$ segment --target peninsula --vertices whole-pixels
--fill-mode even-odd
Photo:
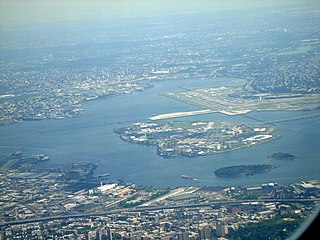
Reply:
[[[286,110],[290,111],[299,110],[314,110],[319,108],[320,101],[319,98],[320,94],[290,93],[258,93],[246,90],[246,89],[250,88],[251,81],[245,87],[230,87],[208,88],[194,89],[185,91],[165,93],[164,95],[175,100],[189,104],[198,107],[207,111],[218,112],[228,115],[241,115],[253,111],[273,111]]]

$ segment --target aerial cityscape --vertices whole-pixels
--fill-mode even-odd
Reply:
[[[153,123],[135,123],[131,128],[126,128],[116,129],[115,132],[121,135],[121,139],[128,142],[157,146],[157,152],[160,156],[167,157],[173,157],[177,155],[182,155],[192,157],[234,150],[255,145],[276,139],[276,135],[272,135],[276,131],[276,127],[264,127],[256,128],[244,125],[222,122],[171,122],[159,124]]]
[[[124,0],[123,5],[115,1],[90,3],[84,0],[77,5],[72,1],[44,1],[43,5],[34,0],[28,5],[23,1],[1,0],[0,29],[0,213],[0,239],[166,239],[170,240],[207,239],[293,239],[300,234],[306,221],[319,213],[320,189],[320,2],[310,0],[303,4],[299,1],[268,2],[258,5],[249,0],[242,5],[230,5],[217,1],[187,1],[183,7],[176,2],[153,0],[151,5],[145,0],[138,0],[135,5]],[[59,16],[54,13],[63,6],[64,10]],[[18,15],[15,11],[25,9],[30,9]]]

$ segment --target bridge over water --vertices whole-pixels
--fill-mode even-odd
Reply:
[[[317,113],[315,114],[306,115],[302,116],[289,118],[273,120],[271,121],[262,121],[262,120],[247,116],[246,117],[254,120],[259,122],[255,123],[251,123],[254,125],[260,126],[261,125],[271,124],[272,125],[276,123],[288,122],[293,121],[302,120],[311,119],[315,119],[320,118],[320,113]]]

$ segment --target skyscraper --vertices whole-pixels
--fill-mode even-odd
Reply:
[[[112,229],[107,229],[107,240],[112,240],[113,238],[113,233]]]
[[[223,237],[228,234],[228,228],[227,224],[221,223],[222,224],[218,224],[216,228],[216,232],[218,236]]]
[[[182,232],[178,234],[178,240],[189,240],[189,233],[187,232]]]
[[[211,227],[209,226],[204,226],[204,227],[200,229],[199,233],[200,237],[200,240],[209,239],[211,239],[212,236],[211,231]]]

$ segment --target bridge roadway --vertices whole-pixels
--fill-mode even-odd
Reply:
[[[258,123],[254,123],[254,125],[258,125],[271,124],[284,122],[300,120],[309,119],[313,119],[320,118],[320,113],[315,113],[317,114],[306,115],[297,117],[282,119],[275,120],[269,121],[263,121],[258,119],[252,118],[250,118],[258,121],[259,121]]]
[[[44,222],[48,221],[68,219],[75,218],[94,217],[103,216],[125,212],[130,212],[153,211],[169,209],[190,208],[210,207],[212,206],[227,205],[238,205],[244,203],[250,203],[259,202],[264,203],[277,202],[292,203],[299,202],[303,203],[310,202],[319,202],[320,198],[315,199],[260,199],[229,201],[216,201],[207,203],[199,204],[174,205],[162,206],[144,206],[121,209],[109,210],[110,211],[92,213],[80,214],[66,215],[62,215],[47,217],[37,218],[22,220],[15,221],[5,222],[0,223],[0,227],[16,225],[22,224],[26,224],[38,222]]]

